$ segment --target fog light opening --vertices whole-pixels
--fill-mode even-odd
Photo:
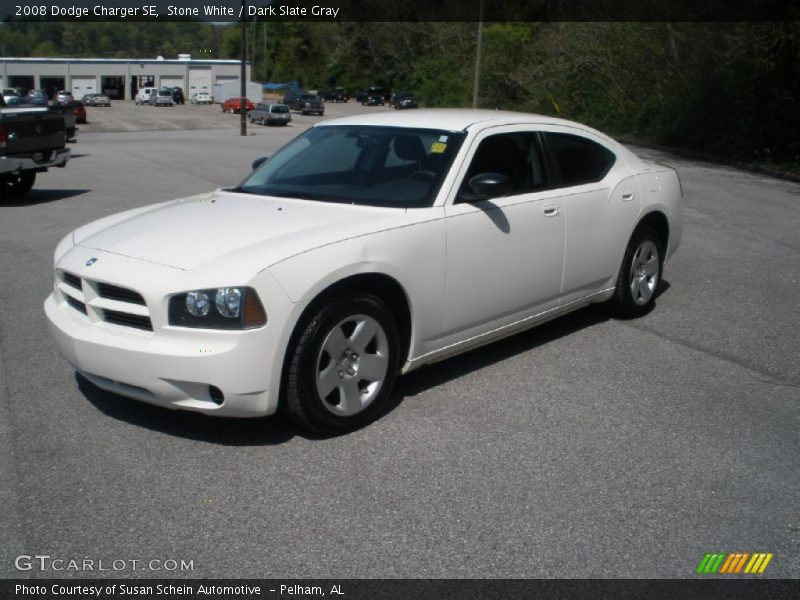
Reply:
[[[224,401],[224,395],[222,391],[217,387],[209,384],[208,392],[209,390],[209,395],[211,399],[214,403],[218,405],[222,405]]]

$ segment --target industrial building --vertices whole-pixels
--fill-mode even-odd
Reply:
[[[42,89],[51,98],[58,90],[69,90],[77,99],[88,93],[104,93],[112,99],[132,100],[140,87],[182,87],[187,99],[197,92],[206,92],[213,95],[215,85],[239,79],[241,63],[237,60],[195,60],[188,54],[182,54],[176,59],[111,59],[89,58],[12,58],[0,57],[0,89],[19,88],[23,94],[32,89]],[[246,79],[250,82],[251,68],[249,62],[246,66]]]

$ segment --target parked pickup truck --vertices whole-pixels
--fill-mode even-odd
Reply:
[[[24,196],[33,186],[37,173],[46,171],[51,167],[64,167],[71,156],[71,152],[65,146],[67,136],[64,116],[46,107],[5,107],[5,103],[0,100],[0,199],[12,198]]]

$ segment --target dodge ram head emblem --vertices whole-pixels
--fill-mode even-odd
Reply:
[[[98,259],[93,257],[93,258],[88,259],[84,265],[88,267],[94,264]]]

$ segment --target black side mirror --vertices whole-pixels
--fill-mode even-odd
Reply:
[[[508,195],[512,190],[512,185],[509,177],[500,173],[491,172],[476,175],[469,180],[468,185],[469,192],[460,192],[457,198],[457,202],[475,202]]]
[[[268,156],[264,156],[259,158],[258,158],[252,162],[252,170],[255,170],[268,160]]]

